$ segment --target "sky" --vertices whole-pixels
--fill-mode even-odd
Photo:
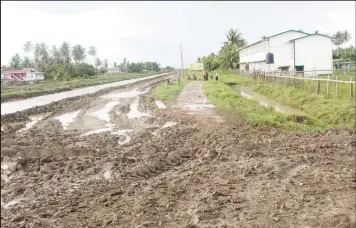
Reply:
[[[343,46],[355,45],[355,1],[304,1],[300,2],[292,1],[278,2],[208,1],[184,1],[180,2],[166,1],[153,2],[93,1],[41,1],[35,2],[1,1],[1,65],[7,65],[14,54],[18,53],[22,56],[26,55],[23,50],[23,44],[28,41],[35,43],[44,41],[48,46],[56,45],[58,47],[64,40],[73,45],[80,44],[87,48],[93,44],[97,49],[97,56],[101,59],[107,59],[110,67],[115,62],[120,63],[125,56],[130,62],[147,61],[156,61],[163,66],[181,67],[180,44],[182,45],[183,61],[184,67],[196,62],[197,58],[213,52],[217,53],[225,40],[227,31],[231,28],[239,30],[249,44],[259,40],[263,35],[270,36],[291,29],[301,30],[313,33],[316,29],[320,32],[332,34],[339,30],[348,30],[351,34],[352,40]],[[93,58],[89,55],[86,62],[93,63]]]

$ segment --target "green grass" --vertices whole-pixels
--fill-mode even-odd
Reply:
[[[224,83],[225,75],[221,75],[219,81],[208,81],[203,83],[203,89],[207,97],[216,107],[218,111],[234,118],[240,118],[246,120],[249,124],[257,126],[267,126],[280,128],[293,131],[299,131],[320,130],[326,127],[324,124],[316,120],[309,118],[303,123],[298,123],[284,114],[275,112],[275,111],[269,108],[265,108],[255,101],[246,99],[240,96],[229,86]]]
[[[159,84],[153,91],[153,95],[157,98],[165,102],[166,103],[168,103],[175,99],[183,89],[188,82],[188,81],[185,75],[184,77],[181,77],[181,81],[179,85],[176,82],[172,85],[167,85],[167,83],[166,81]]]
[[[266,84],[262,81],[256,81],[251,78],[236,75],[222,74],[220,82],[216,88],[223,88],[231,94],[231,92],[223,82],[235,82],[240,85],[248,86],[254,91],[281,104],[300,110],[307,114],[311,120],[306,127],[290,123],[285,121],[285,118],[276,113],[269,113],[261,112],[260,109],[255,108],[251,111],[246,102],[252,105],[251,101],[238,101],[236,105],[242,105],[241,111],[235,110],[243,116],[246,115],[249,122],[254,123],[265,123],[268,125],[280,126],[289,129],[323,129],[343,127],[353,128],[355,121],[354,111],[348,99],[337,99],[335,98],[327,99],[323,96],[315,94],[310,94],[301,88],[289,87],[279,84]],[[209,96],[213,99],[218,96],[214,94]],[[238,100],[242,98],[238,96],[231,100]],[[206,87],[208,92],[210,87]],[[218,103],[222,101],[214,101]],[[266,115],[263,117],[259,115]]]
[[[153,73],[126,73],[118,75],[110,75],[106,74],[102,75],[99,75],[95,77],[74,79],[67,81],[43,81],[38,84],[27,85],[15,86],[9,86],[1,85],[1,101],[8,100],[20,99],[59,92],[72,90],[78,88],[104,84],[130,79],[138,78],[158,74],[157,71]]]

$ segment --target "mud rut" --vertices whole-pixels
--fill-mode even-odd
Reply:
[[[24,124],[18,120],[25,119],[30,113],[17,114],[3,124],[10,133],[1,139],[1,223],[2,227],[341,227],[355,227],[355,135],[352,131],[340,130],[298,134],[250,126],[240,121],[219,121],[208,115],[192,115],[180,108],[179,103],[185,100],[182,94],[172,106],[158,112],[149,91],[159,80],[153,80],[102,94],[64,102],[59,105],[40,109],[49,114],[32,128],[21,133],[14,132]],[[99,120],[91,115],[113,101],[108,97],[134,90],[142,93],[137,96],[120,98],[119,103],[108,112],[109,121]],[[78,115],[65,129],[55,117],[78,110]],[[109,126],[110,131],[87,135],[81,135]],[[124,134],[111,134],[122,129],[133,130]],[[190,94],[196,87],[187,87],[183,93]],[[141,112],[140,118],[128,118]],[[132,140],[124,144],[128,134]],[[132,112],[136,103],[138,112]],[[34,114],[42,113],[35,109]]]

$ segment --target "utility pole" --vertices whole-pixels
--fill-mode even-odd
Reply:
[[[183,68],[184,70],[183,66],[183,62],[182,51],[182,47],[180,43],[180,45],[181,59],[182,70],[181,68],[182,72],[182,76],[184,76],[184,71]]]

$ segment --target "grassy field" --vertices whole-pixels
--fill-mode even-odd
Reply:
[[[165,102],[166,103],[168,103],[175,99],[183,89],[184,87],[188,82],[187,77],[185,76],[183,77],[181,77],[181,81],[179,85],[176,82],[172,85],[167,85],[167,82],[163,82],[158,85],[153,91],[153,95],[157,98]]]
[[[251,78],[242,76],[227,74],[221,74],[219,82],[213,82],[209,81],[204,83],[204,90],[211,101],[216,105],[218,109],[227,110],[235,115],[242,117],[252,124],[274,126],[292,130],[318,130],[336,127],[345,127],[352,128],[355,122],[354,109],[350,104],[349,99],[337,99],[333,98],[327,99],[323,96],[314,94],[310,94],[306,91],[299,88],[289,87],[279,84],[266,84],[262,81],[256,81]],[[284,114],[277,113],[267,108],[260,106],[257,102],[248,100],[237,95],[225,82],[232,82],[249,87],[254,91],[281,104],[297,109],[301,110],[309,116],[307,123],[300,124],[288,119]]]
[[[158,74],[157,71],[153,73],[126,73],[118,75],[99,75],[95,77],[89,78],[85,78],[75,79],[67,81],[43,81],[38,84],[27,85],[15,86],[7,86],[1,85],[1,101],[7,101],[11,100],[22,99],[42,95],[55,93],[59,92],[72,90],[78,88],[110,83],[124,80],[138,78]]]

